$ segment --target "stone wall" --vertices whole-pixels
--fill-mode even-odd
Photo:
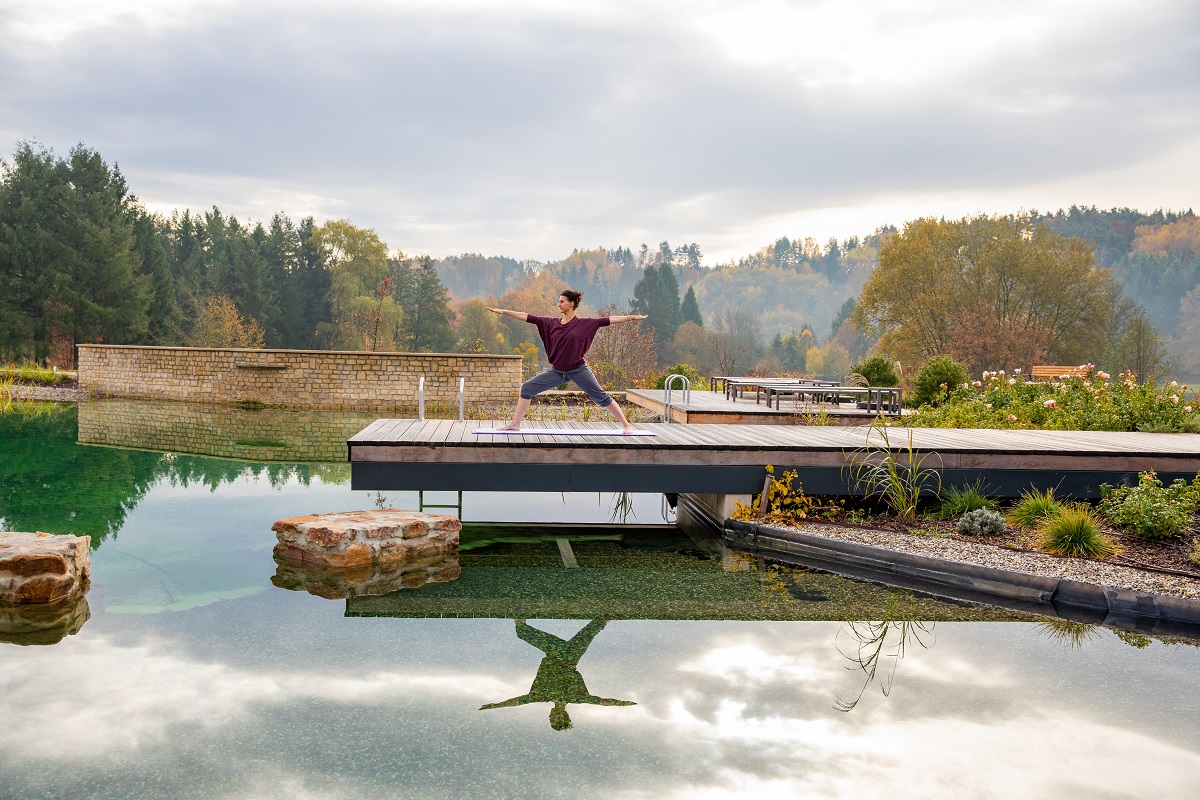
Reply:
[[[457,408],[459,378],[465,378],[465,403],[505,401],[515,398],[522,380],[520,355],[395,353],[154,347],[107,345],[80,345],[78,349],[79,388],[106,396],[209,403],[255,403],[272,406],[367,409],[412,408],[416,406],[419,378],[424,375],[426,404]]]

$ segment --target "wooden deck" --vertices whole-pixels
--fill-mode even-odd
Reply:
[[[354,490],[593,491],[746,494],[760,491],[767,463],[779,469],[796,469],[807,492],[826,494],[858,494],[847,464],[867,443],[867,428],[699,424],[641,424],[636,427],[654,431],[655,436],[624,437],[617,435],[475,435],[471,430],[503,423],[441,420],[380,419],[347,441]],[[908,450],[910,433],[914,452],[929,455],[924,466],[939,468],[945,483],[960,485],[980,480],[995,496],[1013,496],[1030,487],[1057,488],[1062,495],[1098,497],[1100,483],[1118,484],[1136,481],[1138,471],[1155,470],[1165,479],[1194,476],[1200,469],[1200,434],[1183,434],[887,428],[892,451]],[[526,428],[614,429],[612,423],[540,423],[527,423]]]
[[[786,397],[780,400],[781,408],[768,407],[764,398],[757,399],[752,395],[735,400],[726,398],[723,392],[692,390],[688,404],[684,404],[682,391],[672,391],[671,421],[685,424],[784,425],[790,426],[823,419],[828,426],[867,426],[878,417],[877,412],[859,408],[853,402],[841,404],[806,402]],[[665,417],[665,394],[663,390],[629,389],[625,391],[625,400],[656,414]]]

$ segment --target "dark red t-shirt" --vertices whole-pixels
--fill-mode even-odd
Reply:
[[[585,364],[584,357],[599,328],[610,325],[610,317],[594,318],[575,317],[564,326],[557,317],[544,317],[530,314],[526,316],[528,322],[537,326],[541,338],[545,347],[548,361],[555,370],[570,371]]]

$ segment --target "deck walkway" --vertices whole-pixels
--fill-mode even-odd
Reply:
[[[765,465],[797,470],[806,491],[816,494],[857,494],[846,462],[866,445],[868,428],[697,424],[638,424],[638,428],[654,431],[654,436],[624,437],[617,435],[516,435],[472,434],[471,430],[503,423],[441,420],[380,419],[348,440],[353,490],[592,491],[747,494],[761,489]],[[980,480],[993,496],[1015,496],[1029,487],[1057,488],[1062,495],[1098,497],[1099,484],[1136,481],[1138,471],[1155,470],[1165,479],[1195,476],[1200,469],[1200,434],[930,429],[887,428],[893,452],[908,449],[910,439],[916,454],[930,454],[923,465],[940,469],[945,483],[960,485]],[[541,428],[613,430],[613,423],[527,423],[526,430]]]
[[[676,388],[672,393],[672,422],[688,424],[720,424],[793,425],[823,418],[827,425],[844,426],[867,426],[878,417],[878,412],[859,408],[855,403],[817,403],[785,397],[780,399],[781,408],[768,407],[765,398],[756,399],[752,394],[735,400],[726,398],[723,392],[692,390],[688,404],[683,402],[684,393]],[[626,401],[661,416],[665,415],[665,390],[627,389],[625,395]]]

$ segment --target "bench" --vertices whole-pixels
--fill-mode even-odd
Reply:
[[[1046,365],[1036,365],[1031,367],[1030,377],[1033,379],[1048,379],[1052,380],[1060,378],[1065,375],[1084,377],[1087,373],[1086,369],[1078,366]]]

